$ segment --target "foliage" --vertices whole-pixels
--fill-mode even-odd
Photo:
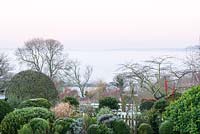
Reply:
[[[153,134],[153,129],[152,131],[151,125],[150,125],[146,123],[143,123],[139,126],[138,131],[139,133],[137,134]]]
[[[70,127],[70,125],[75,121],[73,119],[69,118],[62,118],[58,119],[55,121],[53,127],[54,125],[54,134],[66,134],[67,132],[71,130]]]
[[[13,106],[25,100],[26,100],[34,98],[44,98],[50,101],[55,102],[57,98],[58,94],[53,82],[49,77],[42,73],[30,70],[26,70],[28,71],[23,71],[17,74],[13,77],[9,83],[8,87],[5,94],[8,99],[8,102]]]
[[[101,108],[97,114],[97,118],[103,115],[108,114],[113,114],[113,113],[110,108],[106,107],[102,107],[104,108]]]
[[[159,134],[173,134],[173,124],[171,122],[166,120],[167,121],[165,121],[160,125],[159,130]]]
[[[49,120],[50,124],[52,121],[53,123],[54,117],[53,113],[49,111],[45,108],[35,107],[28,107],[30,108],[17,109],[10,113],[6,115],[4,119],[2,120],[1,125],[1,130],[2,134],[16,134],[18,129],[20,129],[20,125],[21,126],[28,123],[31,119],[36,118],[42,118],[48,120]]]
[[[50,129],[49,122],[44,119],[40,118],[34,118],[29,122],[31,129],[32,127],[33,133],[34,134],[49,134],[50,133]]]
[[[0,100],[0,122],[3,120],[4,116],[12,111],[13,111],[13,109],[6,101],[2,100]]]
[[[119,101],[115,98],[111,97],[106,97],[104,98],[99,100],[99,108],[105,107],[109,107],[111,109],[119,109],[119,104],[118,106]]]
[[[105,124],[107,127],[112,129],[114,133],[115,134],[128,134],[130,133],[130,129],[128,125],[122,120],[121,120],[117,117],[111,114],[106,114],[104,115],[100,115],[102,116],[98,117],[98,122],[101,124]]]
[[[158,100],[154,103],[154,108],[160,112],[160,113],[164,112],[166,107],[169,105],[166,99],[163,98]]]
[[[199,117],[200,111],[200,86],[196,86],[198,87],[193,87],[189,89],[177,100],[173,102],[166,108],[166,112],[164,114],[164,119],[168,120],[173,123],[173,130],[181,133],[182,134],[189,134],[187,133],[194,134],[199,134],[200,130],[200,115]]]
[[[97,123],[97,119],[94,117],[88,116],[87,114],[83,116],[84,124],[84,129],[87,130],[90,125],[95,124]]]
[[[76,121],[72,123],[70,127],[72,130],[72,134],[85,134],[86,132],[86,130],[84,128],[84,119],[82,118],[77,118],[79,119],[75,120]]]
[[[79,118],[72,123],[70,129],[71,127],[72,133],[73,134],[86,134],[87,131],[90,125],[95,124],[97,123],[96,118],[90,117],[88,115],[84,115],[83,118]]]
[[[26,100],[21,103],[20,104],[18,107],[18,108],[33,107],[41,107],[49,109],[52,105],[47,99],[41,98],[35,98],[37,99],[32,99]]]
[[[64,98],[62,101],[70,104],[71,105],[76,107],[79,106],[79,101],[74,97],[67,96],[65,97]]]
[[[141,116],[142,116],[142,121],[139,123],[143,123],[142,122],[150,124],[152,129],[154,130],[152,131],[156,134],[158,134],[159,127],[161,123],[161,114],[155,110],[153,109],[143,112]]]
[[[33,133],[32,129],[29,124],[27,124],[23,125],[23,126],[19,131],[18,129],[18,134],[33,134]]]
[[[100,123],[109,124],[107,125],[111,126],[111,121],[117,120],[118,118],[112,114],[106,114],[99,116],[97,119],[97,121]]]
[[[148,101],[144,101],[141,103],[139,109],[140,107],[140,111],[150,110],[153,106],[154,105],[154,101],[150,100]]]
[[[113,128],[114,134],[130,134],[130,129],[128,125],[122,120],[114,120],[116,121],[112,121],[111,126],[112,130]]]
[[[58,104],[53,108],[50,110],[53,111],[55,114],[56,118],[67,117],[69,117],[73,115],[73,108],[70,104],[66,103],[60,103]]]
[[[94,124],[90,125],[87,131],[87,134],[113,134],[113,130],[107,127],[105,126],[107,125],[102,124],[96,125],[98,124]]]

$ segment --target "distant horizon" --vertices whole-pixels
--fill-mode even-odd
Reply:
[[[64,52],[65,50],[70,51],[135,51],[133,50],[138,51],[150,51],[148,50],[155,51],[167,51],[171,50],[176,51],[182,51],[186,49],[187,47],[179,47],[175,48],[167,47],[163,48],[163,47],[158,48],[160,47],[156,48],[137,48],[139,47],[135,48],[134,47],[132,48],[118,48],[114,49],[116,48],[104,49],[86,49],[88,48],[84,49],[72,49],[74,48],[70,49],[64,48]],[[3,47],[1,48],[0,46],[0,49],[9,49],[11,50],[19,48],[20,47],[15,47],[9,48]],[[23,47],[22,45],[21,47]],[[189,47],[191,46],[187,46]]]

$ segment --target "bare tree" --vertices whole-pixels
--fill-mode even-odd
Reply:
[[[169,69],[171,63],[167,60],[171,58],[172,57],[166,56],[162,56],[164,57],[159,57],[152,60],[145,61],[142,65],[142,63],[133,63],[123,64],[121,69],[128,79],[129,79],[138,85],[140,89],[145,90],[149,92],[157,99],[164,96],[164,94],[162,91],[163,88],[162,83],[164,77],[167,76]]]
[[[72,61],[66,65],[64,71],[65,76],[70,83],[74,86],[77,86],[79,88],[81,95],[81,97],[85,97],[85,89],[89,81],[93,71],[93,68],[90,66],[86,66],[85,70],[82,74],[81,71],[80,63],[76,61]]]
[[[11,68],[10,67],[7,56],[3,54],[0,54],[0,93],[3,93],[6,87],[6,84],[10,77],[9,72]]]
[[[187,67],[189,71],[190,69],[191,74],[190,72],[191,76],[191,83],[192,85],[196,85],[200,84],[200,45],[195,46],[189,47],[186,50],[186,57],[185,64]]]
[[[17,49],[16,54],[16,55],[21,62],[21,63],[25,63],[30,68],[39,72],[42,72],[46,74],[52,79],[56,78],[62,70],[64,65],[63,46],[60,42],[56,40],[50,39],[45,40],[40,38],[36,38],[25,42],[25,43],[24,47],[20,48]]]

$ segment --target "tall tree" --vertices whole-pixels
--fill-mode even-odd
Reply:
[[[65,77],[73,86],[77,86],[79,88],[81,95],[81,97],[85,97],[85,89],[91,77],[93,70],[94,69],[90,66],[86,66],[85,70],[86,71],[82,72],[81,71],[80,63],[77,61],[71,61],[71,62],[65,65],[64,71]]]
[[[49,39],[45,40],[41,38],[34,38],[34,39],[27,41],[23,47],[16,50],[16,55],[21,62],[21,63],[25,63],[26,65],[32,69],[46,74],[52,79],[54,79],[58,77],[63,68],[64,64],[65,60],[64,62],[65,57],[63,55],[63,50],[64,48],[62,44],[58,41],[53,39]]]
[[[162,81],[165,81],[162,79],[170,74],[166,73],[169,72],[170,62],[167,60],[171,57],[165,56],[163,57],[158,57],[151,60],[146,61],[142,64],[143,63],[133,63],[123,64],[122,66],[122,70],[125,76],[132,81],[137,84],[140,89],[145,90],[149,92],[157,99],[164,96],[163,92],[162,91],[163,88]]]
[[[115,76],[113,81],[114,83],[113,82],[114,86],[116,86],[120,91],[120,97],[122,101],[122,96],[124,92],[125,87],[126,89],[127,84],[125,76],[123,74],[119,74]]]
[[[9,80],[10,76],[9,72],[11,68],[10,67],[8,59],[6,55],[4,54],[0,54],[0,93],[3,93],[6,87],[7,81]]]

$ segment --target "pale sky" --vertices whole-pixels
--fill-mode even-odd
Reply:
[[[60,41],[68,49],[109,49],[132,48],[162,48],[160,47],[169,48],[180,48],[198,44],[198,39],[200,35],[200,0],[0,0],[0,48],[15,48],[23,45],[23,42],[35,37],[52,38]]]

